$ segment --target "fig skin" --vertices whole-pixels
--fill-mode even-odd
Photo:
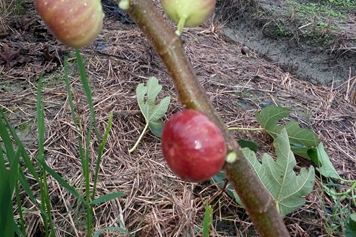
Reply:
[[[104,14],[102,10],[101,0],[35,0],[35,4],[36,10],[48,28],[56,38],[64,44],[70,47],[79,48],[90,45],[98,36],[102,28]]]
[[[183,27],[194,27],[199,25],[205,21],[211,14],[215,8],[216,0],[160,0],[164,11],[173,22],[178,23],[178,31],[181,33]]]
[[[163,155],[168,165],[173,172],[182,179],[191,182],[201,182],[207,180],[219,172],[222,168],[225,162],[226,154],[226,142],[219,128],[204,114],[196,110],[187,109],[173,115],[164,126],[162,136],[162,149]]]

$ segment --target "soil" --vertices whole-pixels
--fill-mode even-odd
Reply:
[[[311,27],[311,34],[305,31],[309,24],[297,18],[290,22],[291,15],[281,10],[279,16],[275,10],[287,5],[280,1],[221,1],[215,15],[206,23],[196,28],[186,29],[182,37],[187,55],[201,83],[219,114],[229,127],[260,127],[253,115],[269,104],[288,107],[292,110],[289,119],[296,119],[301,126],[313,130],[323,143],[335,168],[344,179],[356,180],[356,102],[355,11],[350,8],[338,31],[326,25],[316,36]],[[208,182],[193,184],[184,182],[171,173],[161,154],[159,138],[148,132],[134,153],[127,152],[133,146],[146,124],[138,106],[135,89],[139,83],[145,83],[149,77],[156,76],[163,87],[159,97],[172,96],[171,104],[163,122],[172,114],[182,109],[170,77],[158,56],[137,26],[112,2],[102,0],[106,14],[104,27],[98,38],[92,45],[81,50],[92,89],[94,106],[99,131],[104,131],[110,111],[115,115],[100,169],[98,196],[117,191],[123,191],[126,196],[95,207],[94,230],[112,226],[119,226],[129,231],[134,236],[201,236],[201,228],[206,202],[214,202],[214,212],[211,236],[256,236],[255,230],[245,211],[227,193],[222,193],[218,185]],[[63,79],[63,61],[67,58],[75,110],[84,130],[88,127],[90,114],[80,79],[73,49],[65,47],[52,36],[34,10],[33,2],[24,1],[22,6],[27,12],[7,14],[3,11],[0,27],[0,106],[3,110],[23,141],[34,163],[38,146],[36,118],[36,105],[37,83],[42,74],[46,132],[45,150],[48,165],[79,190],[83,185],[81,165],[78,152],[77,135],[71,116],[67,94]],[[343,236],[345,216],[356,209],[346,200],[339,203],[323,192],[321,184],[326,181],[317,177],[313,192],[308,195],[306,205],[284,219],[291,236]],[[52,200],[54,223],[57,228],[56,236],[85,236],[85,214],[70,193],[49,176],[50,195]],[[23,206],[31,210],[26,216],[27,236],[43,236],[42,218],[26,196],[23,200]],[[259,154],[266,152],[274,154],[270,137],[262,132],[233,132],[235,137],[255,141],[260,145]],[[337,218],[327,212],[338,205],[349,211]],[[98,145],[94,136],[90,144],[91,160],[96,161]],[[310,162],[299,158],[297,168],[311,166]],[[124,236],[116,231],[107,231],[101,236]],[[243,43],[251,49],[248,56],[241,54]],[[30,176],[27,180],[35,191],[38,186]],[[349,186],[340,184],[339,192],[346,190]]]
[[[327,1],[275,1],[264,0],[260,1],[223,1],[222,6],[224,10],[227,5],[239,7],[231,7],[230,14],[225,12],[226,25],[221,32],[234,41],[245,44],[261,56],[294,75],[299,79],[309,81],[316,85],[339,85],[347,81],[349,77],[355,75],[356,61],[356,4],[351,2],[348,6],[333,5]]]

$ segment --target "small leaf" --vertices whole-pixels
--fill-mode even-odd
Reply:
[[[318,155],[318,150],[315,148],[311,148],[307,150],[307,154],[312,162],[318,166],[322,165],[321,164],[321,160],[320,162]]]
[[[225,174],[223,171],[220,171],[219,173],[212,177],[211,181],[216,184],[221,188],[223,188],[225,184],[226,175]],[[236,197],[235,196],[236,191],[235,190],[229,182],[225,188],[225,192],[232,198]]]
[[[122,192],[116,192],[114,193],[106,194],[97,198],[90,202],[90,204],[94,205],[106,202],[110,200],[124,196],[124,193]]]
[[[167,112],[168,106],[170,102],[170,97],[166,97],[162,99],[159,104],[160,108],[160,110],[158,111],[156,111],[156,115],[157,119],[151,119],[149,123],[149,127],[152,133],[158,137],[161,137],[163,128],[163,125],[158,119],[164,116],[165,113]]]
[[[142,113],[145,118],[146,122],[155,128],[156,128],[162,125],[163,126],[159,119],[164,116],[168,108],[170,101],[170,96],[166,97],[160,101],[157,105],[155,104],[156,98],[162,88],[162,86],[158,84],[158,81],[156,77],[151,77],[148,81],[146,87],[142,83],[138,85],[136,90],[138,103]]]
[[[312,148],[306,147],[299,144],[295,144],[291,143],[290,146],[291,144],[291,149],[294,154],[307,159],[311,159],[311,158],[308,153],[312,149],[314,148]],[[312,161],[314,162],[313,159]]]
[[[255,153],[257,152],[259,147],[257,143],[256,142],[242,139],[239,139],[238,141],[238,145],[239,144],[241,148],[246,148],[246,147],[255,152]]]
[[[352,237],[356,236],[356,213],[354,213],[349,216],[349,220],[346,226],[345,235],[345,237]]]
[[[341,180],[341,178],[333,166],[324,148],[323,143],[320,143],[316,149],[319,162],[321,163],[321,167],[317,168],[317,169],[320,173],[322,175],[327,178],[333,178]]]
[[[142,83],[137,86],[136,91],[138,104],[143,115],[145,119],[146,125],[139,138],[136,142],[134,146],[129,151],[130,153],[134,151],[142,138],[147,129],[150,128],[151,132],[156,136],[161,137],[162,132],[163,128],[163,124],[159,120],[167,112],[170,101],[170,97],[168,96],[164,98],[156,105],[156,98],[162,88],[162,86],[158,84],[158,81],[156,77],[151,77],[148,81],[146,86]]]
[[[336,201],[340,199],[340,197],[339,197],[337,192],[334,186],[335,185],[321,184],[323,188],[323,191],[334,200]]]

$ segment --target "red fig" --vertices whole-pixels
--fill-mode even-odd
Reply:
[[[226,155],[226,144],[223,136],[219,128],[204,114],[196,110],[187,109],[173,115],[164,126],[162,136],[162,147],[163,155],[168,165],[174,173],[184,180],[194,182],[200,182],[209,179],[220,171],[224,164]]]
[[[52,32],[54,36],[64,44],[71,47],[80,48],[91,44],[96,39],[102,28],[104,14],[102,10],[102,6],[100,0],[35,0],[35,6],[38,13],[46,25],[48,29]]]

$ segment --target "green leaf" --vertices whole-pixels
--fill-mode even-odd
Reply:
[[[271,106],[267,106],[262,110],[260,114],[258,113],[255,114],[257,120],[267,133],[271,135],[275,139],[282,129],[285,128],[287,132],[291,146],[291,150],[296,154],[305,158],[311,159],[308,155],[308,150],[312,147],[316,146],[321,142],[318,138],[311,130],[300,127],[297,121],[293,121],[289,122],[283,126],[278,125],[279,120],[283,119],[289,115],[289,109],[281,107]]]
[[[163,130],[163,124],[159,121],[157,120],[156,122],[152,121],[149,124],[150,131],[156,136],[160,138],[162,134]]]
[[[170,101],[170,97],[168,96],[164,98],[156,105],[156,99],[159,93],[162,89],[162,86],[158,84],[158,79],[155,77],[151,77],[148,81],[146,86],[142,83],[137,86],[136,90],[138,103],[141,111],[145,119],[147,124],[149,124],[151,130],[156,136],[160,137],[162,128],[163,128],[163,124],[158,120],[163,117],[167,111]]]
[[[333,178],[341,180],[341,178],[335,169],[330,160],[325,150],[322,142],[321,142],[316,149],[318,160],[319,161],[322,166],[316,169],[320,172],[320,174],[327,178]]]
[[[291,121],[285,125],[285,127],[287,131],[290,143],[295,144],[300,144],[306,147],[310,147],[317,146],[320,142],[320,141],[316,135],[310,130],[305,128],[301,128],[298,123],[297,121]]]
[[[335,185],[325,184],[321,183],[321,184],[323,188],[323,192],[324,192],[329,196],[335,201],[340,200],[340,195],[339,197],[338,193],[335,188]]]
[[[3,236],[14,236],[14,224],[13,205],[12,198],[14,190],[18,175],[19,161],[20,154],[19,151],[14,159],[13,157],[9,172],[6,168],[5,159],[0,148],[0,174],[1,178],[0,187],[0,201],[1,205],[0,210],[0,226]]]
[[[98,129],[98,126],[96,126],[96,120],[95,115],[94,106],[90,84],[87,76],[86,75],[86,69],[83,62],[81,54],[79,49],[75,49],[76,57],[79,71],[80,75],[81,83],[85,92],[87,99],[87,100],[89,107],[91,122],[93,123],[96,136],[99,142],[101,141]]]
[[[318,157],[318,152],[316,148],[311,148],[307,150],[307,154],[312,162],[318,166],[322,164],[321,163]]]
[[[93,188],[92,193],[92,198],[93,200],[96,192],[97,184],[97,183],[100,166],[101,161],[104,149],[107,141],[112,124],[113,116],[113,112],[111,111],[109,115],[109,119],[105,130],[103,138],[99,146],[98,152],[98,156],[95,167],[94,180]]]
[[[212,217],[213,211],[211,205],[210,205],[207,203],[204,215],[203,222],[203,237],[209,237],[210,235],[210,230],[212,221]]]
[[[238,141],[238,145],[239,144],[241,148],[248,148],[256,153],[257,152],[259,147],[257,143],[253,141],[241,139],[239,139]]]
[[[354,213],[350,215],[349,220],[346,226],[345,233],[345,237],[352,237],[356,236],[356,213]]]
[[[223,171],[220,171],[219,173],[212,177],[211,181],[217,185],[221,188],[223,188],[225,184],[226,175],[225,174]],[[225,188],[225,192],[232,198],[236,197],[234,193],[236,192],[235,190],[229,182]]]
[[[38,161],[43,167],[53,178],[57,180],[59,184],[75,197],[80,201],[83,203],[87,203],[86,202],[83,198],[76,190],[73,186],[72,186],[66,181],[56,172],[47,165],[44,161],[38,160]]]
[[[294,156],[290,148],[288,136],[286,129],[283,128],[280,133],[275,139],[274,144],[276,150],[277,158],[276,162],[268,153],[263,155],[261,163],[258,161],[254,152],[243,149],[245,156],[247,157],[259,178],[263,184],[271,194],[281,215],[284,216],[294,211],[305,204],[305,200],[304,196],[311,192],[314,184],[314,168],[310,166],[309,171],[302,167],[298,176],[293,170],[296,164]]]
[[[142,83],[137,86],[136,91],[138,104],[143,115],[145,119],[146,125],[144,129],[139,138],[133,147],[128,152],[133,152],[142,138],[147,129],[150,128],[151,132],[158,137],[161,137],[162,132],[163,128],[163,124],[158,120],[163,117],[167,111],[170,101],[170,97],[168,96],[164,98],[156,105],[156,98],[160,91],[161,91],[162,87],[158,82],[157,77],[151,77],[148,81],[146,86]]]
[[[110,200],[124,196],[124,193],[122,192],[116,192],[114,193],[106,194],[102,196],[98,197],[100,198],[94,199],[94,200],[89,203],[93,205],[94,205],[106,202]]]
[[[265,130],[268,133],[275,139],[281,130],[283,128],[277,124],[278,121],[288,116],[290,112],[290,110],[286,108],[282,107],[271,106],[267,106],[261,111],[260,115],[257,111],[255,115],[256,119]]]

